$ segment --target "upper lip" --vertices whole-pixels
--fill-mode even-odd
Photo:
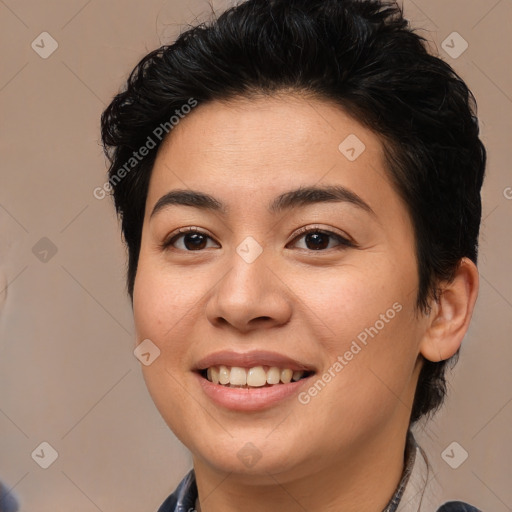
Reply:
[[[278,353],[267,351],[251,351],[242,353],[226,350],[210,354],[200,359],[196,365],[196,370],[204,370],[211,367],[223,365],[228,366],[233,366],[245,368],[252,368],[258,366],[262,366],[277,367],[283,369],[290,369],[296,371],[316,371],[313,366],[300,361]]]

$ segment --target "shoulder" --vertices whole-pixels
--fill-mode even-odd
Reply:
[[[442,505],[436,512],[481,512],[480,510],[473,506],[463,502],[457,501],[451,501]]]

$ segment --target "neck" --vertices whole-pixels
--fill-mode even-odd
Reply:
[[[236,512],[240,510],[255,512],[260,510],[287,512],[328,512],[332,511],[357,512],[364,510],[376,512],[382,512],[394,494],[401,478],[404,466],[404,456],[407,431],[391,435],[387,432],[380,432],[378,437],[363,441],[343,453],[336,453],[319,457],[314,461],[308,461],[300,475],[297,471],[272,474],[271,468],[258,474],[221,473],[219,470],[194,457],[194,467],[199,494],[199,504],[196,508],[198,512]]]

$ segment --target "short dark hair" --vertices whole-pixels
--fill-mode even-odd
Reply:
[[[128,248],[127,288],[132,301],[148,187],[157,149],[152,151],[119,179],[118,171],[148,139],[152,133],[192,98],[199,103],[291,91],[302,92],[340,105],[347,113],[378,135],[383,141],[390,179],[408,208],[414,226],[419,282],[416,311],[428,314],[430,300],[439,300],[440,282],[452,280],[462,258],[466,257],[476,263],[481,212],[480,191],[485,173],[486,151],[480,139],[475,100],[465,83],[446,62],[428,52],[425,39],[412,30],[396,2],[372,0],[249,0],[227,10],[219,17],[191,28],[181,34],[173,44],[163,46],[145,56],[132,71],[122,92],[116,95],[102,115],[101,130],[103,145],[110,162],[109,174],[116,210],[121,219],[123,236]],[[424,360],[417,387],[410,419],[412,423],[438,409],[446,395],[445,368],[447,361],[435,362]],[[458,352],[450,361],[456,362]]]

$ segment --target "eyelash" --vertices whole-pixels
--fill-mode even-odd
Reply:
[[[319,227],[314,226],[310,227],[301,228],[295,235],[292,241],[293,242],[300,238],[301,238],[310,233],[320,233],[324,235],[328,235],[336,239],[341,247],[350,247],[354,248],[358,246],[352,241],[338,234],[328,230],[323,229]],[[188,227],[179,230],[166,239],[161,245],[161,249],[164,250],[173,245],[180,236],[191,233],[201,234],[211,239],[213,239],[208,234],[194,227]],[[305,249],[311,252],[324,252],[331,249],[324,249],[317,251]],[[185,251],[188,252],[202,252],[200,251]]]

